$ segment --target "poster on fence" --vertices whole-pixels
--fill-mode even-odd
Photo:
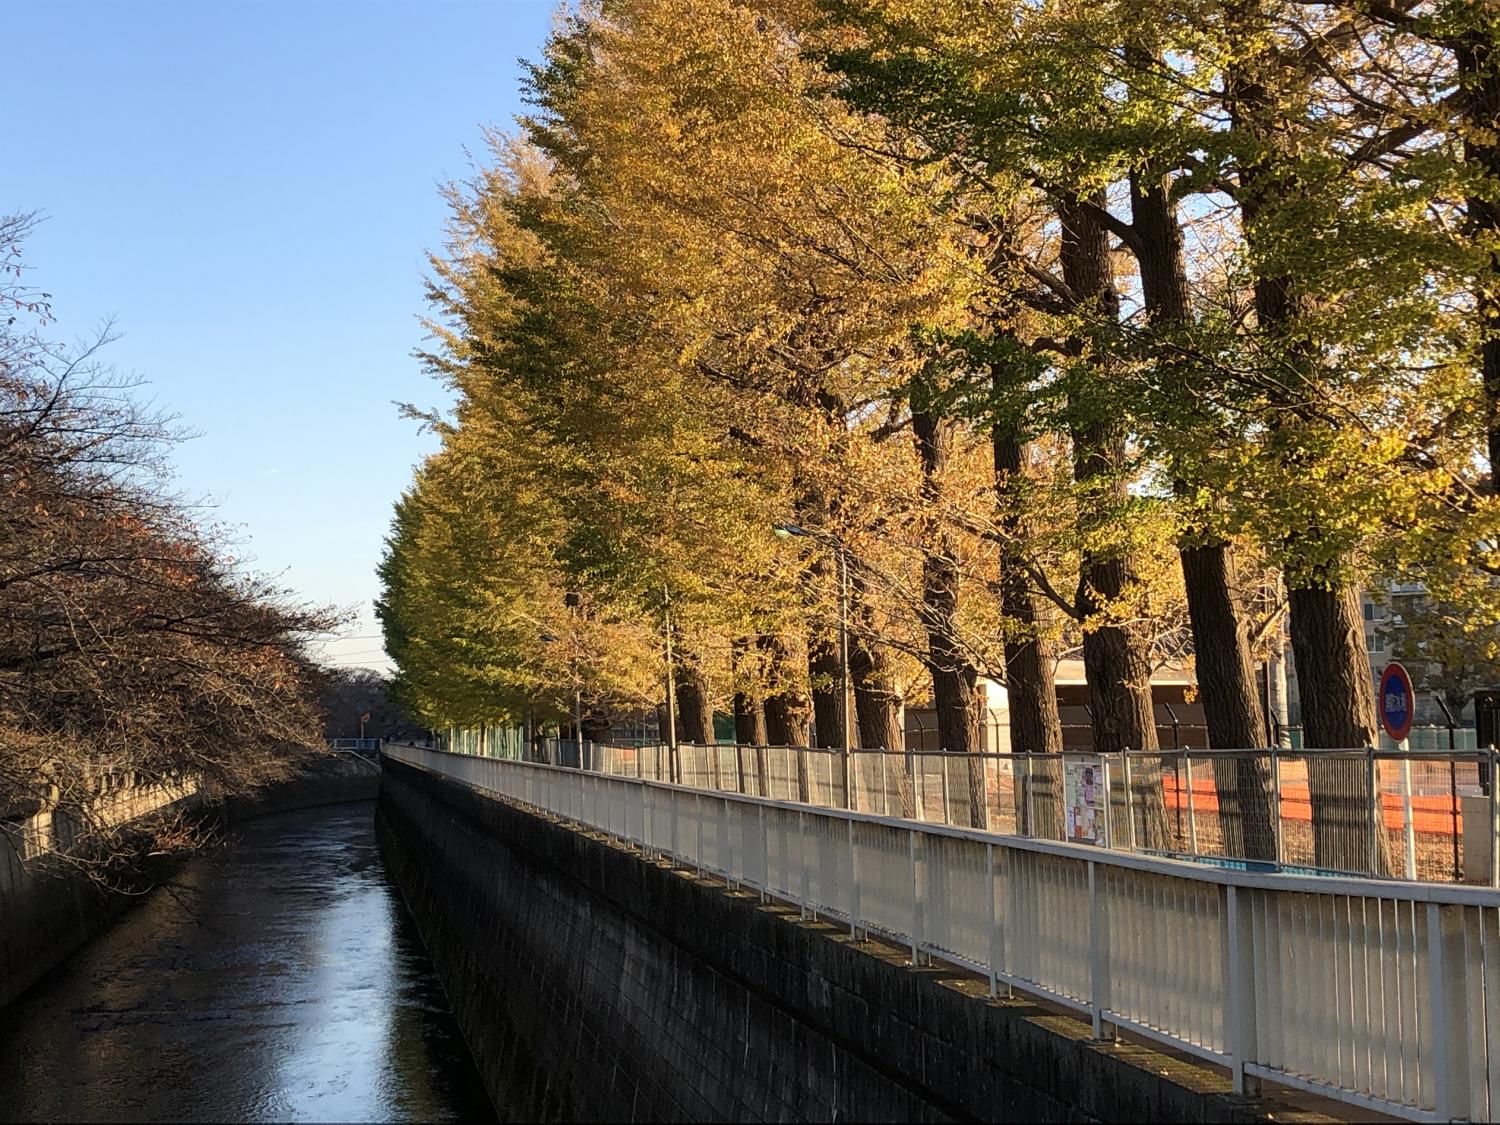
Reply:
[[[1106,807],[1108,789],[1103,759],[1095,756],[1070,757],[1064,758],[1065,838],[1070,841],[1092,844],[1106,844]]]

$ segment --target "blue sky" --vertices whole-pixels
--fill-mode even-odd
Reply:
[[[277,575],[308,599],[358,608],[358,621],[325,650],[336,663],[387,667],[369,605],[378,590],[374,573],[393,502],[433,440],[398,416],[392,400],[438,405],[442,393],[409,354],[420,345],[425,250],[441,245],[444,210],[437,187],[469,170],[465,149],[482,156],[481,129],[520,113],[518,57],[536,58],[552,20],[550,0],[34,0],[6,6],[6,131],[0,158],[0,212],[39,210],[48,217],[27,248],[34,283],[54,294],[55,334],[85,336],[109,316],[123,336],[107,353],[113,363],[150,381],[145,393],[201,435],[175,452],[183,490],[215,499],[212,517],[239,528],[257,569]]]

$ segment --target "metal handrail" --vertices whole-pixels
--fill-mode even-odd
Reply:
[[[1098,848],[1090,845],[890,816],[872,812],[698,787],[668,781],[594,771],[582,771],[575,767],[512,759],[490,758],[400,744],[387,744],[463,759],[521,765],[566,777],[595,776],[615,782],[768,807],[786,812],[815,812],[821,816],[906,830],[917,824],[924,833],[979,843],[999,843],[1036,854],[1053,855],[1227,886],[1232,885],[1256,889],[1368,896],[1410,902],[1500,905],[1500,890],[1439,883],[1376,879],[1360,876],[1318,875],[1248,871],[1212,867],[1173,857]]]
[[[1459,804],[1470,800],[1460,792],[1481,790],[1483,771],[1460,781],[1459,764],[1471,771],[1490,759],[1490,750],[1288,750],[1272,747],[1239,751],[1184,748],[1109,754],[1078,750],[1032,755],[979,751],[962,755],[936,751],[851,750],[853,802],[884,813],[899,801],[906,815],[930,817],[935,796],[938,819],[961,819],[967,802],[971,824],[1015,817],[1018,832],[1060,822],[1062,794],[1057,774],[1037,773],[1046,764],[1092,757],[1114,763],[1119,772],[1111,787],[1123,807],[1108,845],[1134,848],[1145,843],[1138,831],[1148,811],[1140,797],[1151,790],[1132,778],[1132,763],[1150,762],[1170,771],[1171,784],[1161,790],[1173,802],[1167,841],[1154,832],[1150,847],[1207,862],[1273,863],[1297,868],[1379,875],[1384,869],[1377,837],[1392,816],[1403,847],[1392,841],[1408,878],[1500,882],[1500,871],[1490,857],[1500,853],[1500,804],[1491,793],[1486,827],[1472,833]],[[675,753],[662,743],[629,749],[585,742],[585,769],[642,774],[648,764],[654,776],[682,780],[684,768],[707,788],[765,794],[768,783],[782,790],[794,783],[796,799],[831,805],[848,804],[838,748],[754,746],[734,743],[680,744]],[[1362,862],[1320,863],[1308,811],[1312,792],[1299,774],[1317,761],[1363,762],[1367,771],[1367,813],[1361,820],[1370,844]],[[1217,779],[1200,795],[1204,780],[1196,765],[1248,758],[1259,762],[1266,805],[1272,812],[1268,838],[1245,836],[1234,818],[1243,814],[1234,798],[1225,806]],[[1434,792],[1432,773],[1411,777],[1412,762],[1426,769],[1446,761],[1449,793]],[[1400,777],[1380,777],[1382,764],[1401,762]],[[1448,797],[1441,814],[1430,807],[1433,798]],[[879,778],[869,774],[871,762],[879,762]]]
[[[914,962],[930,954],[988,975],[993,995],[1015,986],[1088,1015],[1100,1039],[1125,1029],[1229,1068],[1235,1090],[1252,1094],[1262,1078],[1413,1120],[1488,1119],[1500,1108],[1500,1065],[1491,1073],[1486,1044],[1500,1038],[1500,893],[1487,889],[1365,879],[1233,871],[1163,858],[619,775],[444,752],[388,747],[390,757],[536,807],[802,907],[910,945]]]

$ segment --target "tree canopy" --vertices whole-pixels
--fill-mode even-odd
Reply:
[[[847,564],[860,740],[892,746],[891,708],[932,699],[947,749],[974,749],[981,676],[1007,685],[1018,751],[1058,749],[1051,672],[1059,653],[1082,651],[1100,749],[1154,749],[1149,675],[1162,659],[1195,661],[1216,746],[1258,745],[1268,736],[1253,664],[1288,613],[1310,745],[1356,746],[1374,739],[1374,707],[1356,591],[1390,576],[1419,582],[1472,629],[1492,635],[1500,619],[1493,451],[1500,448],[1500,175],[1495,13],[1482,0],[1174,3],[924,0],[605,0],[566,12],[526,82],[532,113],[492,140],[488,163],[450,191],[451,241],[433,260],[431,370],[456,393],[453,412],[429,419],[444,441],[399,505],[385,559],[383,617],[404,700],[433,726],[530,715],[564,721],[579,691],[596,718],[658,706],[664,694],[668,606],[683,690],[762,714],[780,732],[807,702],[827,734],[840,559]],[[1220,778],[1221,798],[1248,801],[1263,778]],[[1349,779],[1315,778],[1315,801]],[[787,523],[815,534],[776,538]]]

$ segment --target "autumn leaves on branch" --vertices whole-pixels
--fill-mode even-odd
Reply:
[[[849,559],[858,740],[889,746],[899,702],[934,701],[947,750],[976,749],[980,676],[1006,683],[1016,752],[1060,748],[1053,670],[1061,653],[1082,652],[1099,750],[1156,748],[1148,678],[1164,660],[1192,660],[1215,747],[1263,746],[1268,731],[1254,670],[1288,619],[1309,746],[1367,746],[1376,719],[1357,591],[1387,576],[1422,582],[1479,636],[1495,637],[1497,513],[1488,458],[1500,445],[1500,62],[1500,18],[1485,0],[1434,2],[863,0],[603,0],[563,19],[526,83],[533,111],[514,136],[494,136],[491,164],[451,191],[451,241],[434,259],[432,371],[457,393],[452,415],[429,418],[444,440],[399,506],[384,566],[383,618],[405,699],[433,725],[566,716],[578,690],[595,722],[660,704],[668,598],[679,685],[792,741],[837,690],[834,542]],[[1216,778],[1256,834],[1260,780],[1247,765]],[[1319,843],[1335,867],[1362,845],[1351,831]],[[1314,778],[1314,802],[1348,797],[1348,777]],[[784,523],[816,529],[822,538],[776,538]]]
[[[0,816],[23,818],[41,809],[64,807],[82,832],[98,836],[85,857],[108,867],[112,825],[90,820],[102,786],[193,784],[214,795],[243,791],[281,777],[321,743],[314,667],[303,652],[304,641],[335,624],[332,613],[298,606],[285,592],[241,569],[171,488],[164,456],[178,434],[170,419],[139,404],[132,383],[105,365],[100,351],[108,335],[73,349],[48,340],[48,298],[29,289],[19,253],[32,216],[0,217],[5,282],[0,283],[0,653]]]

